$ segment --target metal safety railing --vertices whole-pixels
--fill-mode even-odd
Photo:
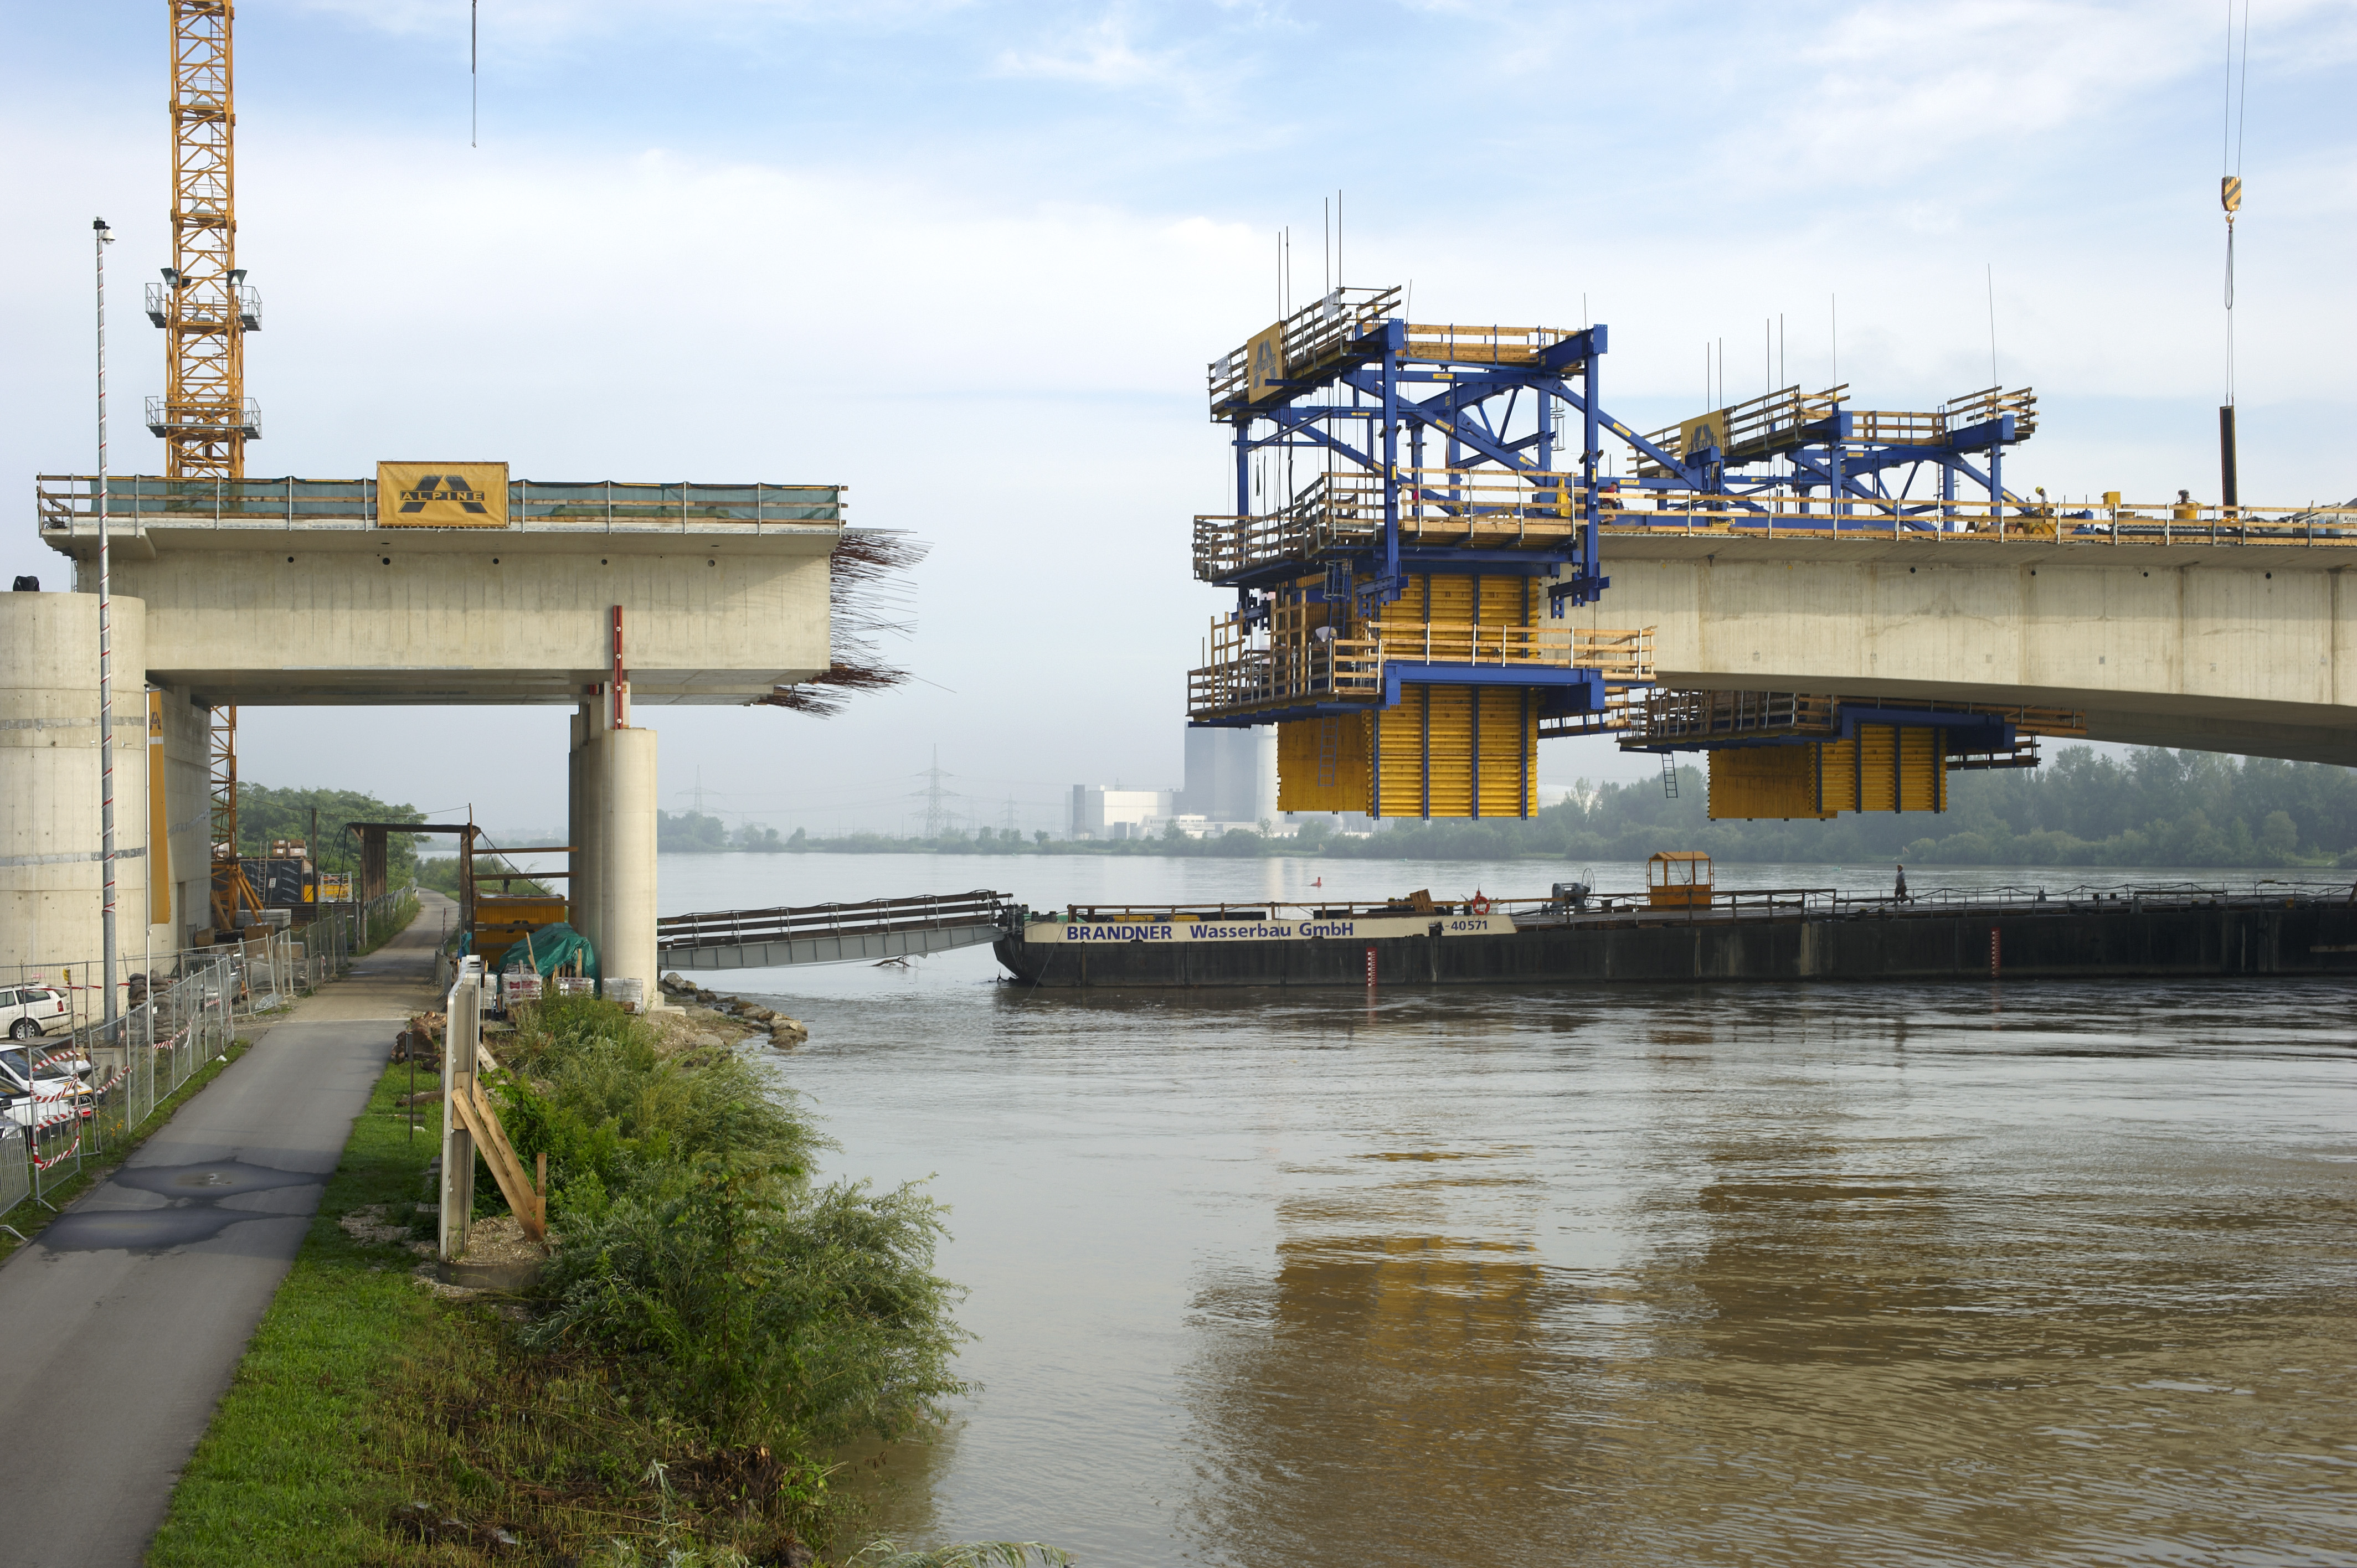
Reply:
[[[2013,439],[2029,440],[2037,427],[2037,399],[2033,389],[1991,387],[1966,393],[1932,411],[1844,410],[1849,389],[1845,382],[1813,393],[1792,385],[1740,401],[1647,434],[1646,442],[1682,459],[1699,454],[1705,445],[1717,446],[1723,461],[1742,463],[1791,448],[1831,439],[1835,417],[1846,413],[1848,420],[1842,440],[1875,445],[1946,447],[1970,434],[1975,446],[1995,437],[1988,428],[2008,415],[2014,419]],[[1652,478],[1671,471],[1651,458],[1640,458],[1636,472]]]
[[[1398,316],[1403,291],[1395,285],[1383,288],[1336,288],[1272,325],[1278,337],[1275,377],[1284,381],[1306,380],[1351,351],[1353,344]],[[1547,349],[1577,335],[1578,329],[1483,324],[1403,322],[1400,360],[1429,363],[1493,365],[1533,364]],[[1252,354],[1265,332],[1208,364],[1207,387],[1213,419],[1230,416],[1251,398],[1254,383]]]
[[[2357,499],[2337,505],[2223,507],[2190,502],[2088,505],[2005,499],[1776,492],[1746,494],[1625,487],[1609,481],[1598,485],[1598,528],[1609,537],[1680,535],[1852,543],[1898,541],[2103,547],[2124,544],[2306,548],[2357,546]],[[1397,504],[1403,545],[1538,551],[1566,548],[1580,525],[1586,492],[1572,475],[1486,469],[1404,471]],[[1220,582],[1255,569],[1361,553],[1380,546],[1383,521],[1383,485],[1378,476],[1355,472],[1318,476],[1286,507],[1264,515],[1202,514],[1194,519],[1193,567],[1198,580]]]
[[[560,532],[760,532],[771,527],[805,531],[810,525],[841,526],[845,486],[832,485],[554,482],[517,479],[508,485],[508,526]],[[110,527],[134,535],[150,527],[366,531],[381,525],[374,478],[176,479],[130,475],[108,478],[106,516]],[[38,524],[44,534],[95,535],[97,522],[96,480],[92,476],[42,475],[37,478]]]
[[[1608,534],[1720,536],[1734,538],[1854,542],[1882,541],[2096,546],[2123,544],[2310,547],[2357,545],[2357,501],[2331,506],[2209,506],[2192,502],[2091,507],[2062,503],[1889,496],[1762,494],[1744,496],[1696,491],[1629,489],[1613,498],[1601,525]]]
[[[1285,379],[1303,376],[1341,356],[1348,345],[1390,318],[1397,306],[1401,291],[1396,286],[1379,289],[1337,288],[1288,316],[1280,324],[1276,371]],[[1207,365],[1207,389],[1212,409],[1246,401],[1252,385],[1251,341]]]
[[[1353,623],[1354,635],[1331,635],[1329,627],[1310,624],[1301,606],[1279,606],[1265,631],[1228,617],[1213,621],[1206,646],[1210,662],[1189,672],[1188,702],[1190,717],[1204,718],[1306,703],[1375,703],[1384,696],[1388,665],[1398,663],[1459,665],[1548,671],[1573,669],[1597,670],[1609,686],[1644,682],[1653,676],[1652,629],[1577,628],[1552,623],[1534,626],[1416,620],[1387,617]]]
[[[1560,551],[1576,538],[1583,521],[1585,489],[1577,474],[1496,468],[1416,468],[1401,470],[1395,500],[1401,542],[1407,546]],[[1354,470],[1318,475],[1277,512],[1247,516],[1204,514],[1195,518],[1194,566],[1197,578],[1211,582],[1261,565],[1362,553],[1380,546],[1387,505],[1384,481],[1377,474]]]

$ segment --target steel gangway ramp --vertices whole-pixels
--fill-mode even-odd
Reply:
[[[659,963],[673,970],[758,969],[795,965],[884,961],[920,956],[991,942],[1005,935],[1016,908],[1006,894],[977,889],[967,893],[762,909],[685,914],[659,919],[656,937]]]

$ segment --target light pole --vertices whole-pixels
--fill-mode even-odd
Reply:
[[[102,777],[102,949],[104,1014],[111,1039],[119,1016],[115,983],[117,966],[116,894],[111,610],[111,567],[108,528],[106,363],[104,284],[104,246],[113,240],[104,219],[93,219],[97,314],[97,412],[98,454],[95,496],[99,532],[100,742]]]

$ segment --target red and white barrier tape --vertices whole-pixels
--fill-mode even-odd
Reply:
[[[44,1158],[36,1151],[31,1157],[31,1164],[36,1169],[46,1171],[79,1153],[81,1135],[78,1130],[75,1136],[66,1147]]]

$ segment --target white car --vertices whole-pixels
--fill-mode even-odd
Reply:
[[[91,1093],[84,1080],[91,1069],[91,1063],[70,1053],[49,1053],[22,1047],[0,1047],[0,1115],[22,1127],[54,1117],[62,1107],[71,1104],[85,1117],[91,1114]]]
[[[53,1025],[70,1021],[70,1005],[66,994],[51,988],[38,985],[0,986],[0,1027],[11,1040],[31,1039],[46,1033]]]

